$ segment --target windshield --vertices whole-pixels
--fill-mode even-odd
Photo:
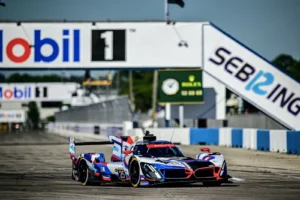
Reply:
[[[147,154],[148,154],[155,157],[184,157],[184,156],[180,150],[176,147],[165,147],[161,148],[150,148],[147,150]]]

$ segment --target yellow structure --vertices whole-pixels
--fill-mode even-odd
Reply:
[[[83,82],[83,85],[93,85],[96,86],[94,85],[99,86],[107,86],[111,85],[111,81],[105,80],[98,80],[94,81],[87,81]]]

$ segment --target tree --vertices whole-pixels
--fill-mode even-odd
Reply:
[[[55,116],[48,116],[47,119],[48,122],[55,122]]]
[[[291,75],[299,82],[300,82],[300,61],[298,61],[290,71]]]
[[[62,80],[63,80],[61,76],[55,74],[47,75],[38,75],[34,76],[26,73],[24,74],[14,73],[6,79],[6,82],[9,83],[24,83],[41,82],[62,82]]]
[[[84,77],[84,81],[90,81],[91,79],[90,71],[88,70],[86,70],[85,73]]]
[[[282,71],[288,75],[292,77],[298,81],[300,81],[300,61],[298,61],[291,56],[286,54],[281,54],[275,58],[272,62],[272,63]]]
[[[153,76],[153,72],[152,70],[146,71],[147,70],[143,70],[141,71],[133,71],[132,75],[133,77],[133,90],[135,102],[135,106],[137,110],[146,111],[147,111],[151,108],[152,104]],[[122,95],[129,95],[129,85],[128,74],[128,70],[121,70],[119,75],[120,79],[120,90],[119,94]],[[116,87],[117,77],[117,73],[115,73],[113,77],[112,82],[113,87]]]
[[[64,79],[62,76],[56,74],[44,75],[33,75],[25,73],[26,74],[15,73],[6,78],[0,75],[0,81],[4,83],[21,83],[40,82],[63,82],[61,81],[67,82],[71,82],[82,83],[84,80],[84,76],[75,76],[73,75],[69,77]]]
[[[6,81],[5,75],[1,73],[0,74],[0,83],[5,83]]]
[[[36,103],[32,101],[28,103],[28,106],[27,119],[29,123],[29,127],[34,130],[37,130],[39,128],[40,118],[40,114],[39,109]]]

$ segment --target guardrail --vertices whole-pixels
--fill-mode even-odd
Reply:
[[[184,145],[197,145],[201,144],[206,145],[215,145],[236,148],[245,148],[251,150],[265,151],[286,153],[293,154],[300,154],[300,131],[272,130],[232,128],[149,128],[147,130],[156,135],[157,139],[171,140],[172,142]],[[49,131],[56,133],[68,133],[66,132],[78,133],[97,136],[106,137],[110,135],[126,135],[143,137],[143,130],[139,128],[133,129],[132,122],[125,122],[118,125],[114,124],[89,124],[67,123],[61,123],[53,124],[49,126]],[[97,125],[99,128],[99,134],[96,130]]]

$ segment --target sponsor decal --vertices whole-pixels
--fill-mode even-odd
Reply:
[[[41,98],[41,97],[46,98],[48,97],[48,88],[46,87],[38,87],[26,86],[16,85],[13,85],[9,86],[0,86],[0,100],[7,100],[5,101],[14,100],[25,100]]]
[[[122,180],[126,179],[126,174],[124,170],[124,169],[119,170],[121,169],[119,169],[115,171],[118,173],[120,179]]]
[[[105,172],[105,167],[102,167],[100,168],[101,172]]]
[[[18,113],[17,114],[13,113],[12,114],[6,113],[0,113],[0,118],[4,118],[17,119],[15,118],[20,119],[22,116],[22,114]]]
[[[149,185],[149,182],[147,181],[142,181],[139,183],[143,186]]]
[[[31,87],[14,87],[10,88],[4,87],[0,87],[0,99],[10,100],[19,99],[31,99],[32,95],[32,92]]]
[[[74,62],[80,62],[80,30],[75,30],[65,29],[61,31],[61,40],[57,42],[57,38],[48,37],[44,36],[44,33],[42,29],[36,29],[29,33],[29,38],[32,38],[32,41],[26,38],[17,37],[13,38],[8,41],[4,41],[4,37],[5,30],[0,30],[0,63],[3,62],[4,57],[13,63],[22,64],[30,59],[32,62],[37,63],[41,62],[50,63],[56,61],[58,61],[58,57],[61,57],[61,62],[70,62],[72,56]],[[50,54],[46,55],[41,50],[46,46],[51,48]],[[21,54],[17,54],[14,49],[18,46],[21,47],[23,50]],[[7,31],[6,34],[10,34]]]
[[[214,56],[209,58],[209,61],[215,65],[222,66],[224,70],[234,78],[238,80],[244,84],[244,90],[254,95],[263,96],[271,103],[279,103],[279,106],[287,111],[294,116],[298,116],[300,112],[300,97],[295,94],[292,90],[294,88],[289,88],[284,85],[275,75],[268,71],[259,70],[258,67],[251,64],[244,59],[237,56],[233,56],[233,53],[228,49],[223,47],[219,47],[215,52]]]

